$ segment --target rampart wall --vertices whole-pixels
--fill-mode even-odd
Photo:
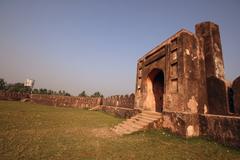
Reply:
[[[130,94],[132,95],[120,95],[112,96],[104,98],[103,99],[103,105],[106,106],[113,106],[117,107],[128,108],[133,109],[134,107],[134,98],[135,98],[134,94]]]
[[[5,92],[0,92],[0,100],[19,100],[27,98],[30,98],[30,94],[24,93],[19,93]]]
[[[221,143],[231,145],[240,148],[240,117],[228,116],[217,115],[205,114],[200,114],[199,117],[200,135],[208,137],[217,141]]]
[[[65,96],[47,95],[36,94],[32,94],[31,97],[31,101],[35,103],[47,105],[54,106],[68,107],[81,108],[92,108],[101,104],[102,99],[101,98],[91,97],[81,97]]]
[[[139,111],[134,110],[134,98],[135,98],[134,94],[128,95],[117,95],[104,98],[98,97],[85,97],[63,96],[54,95],[34,94],[31,95],[29,94],[16,93],[0,92],[0,100],[20,100],[26,98],[30,98],[31,102],[39,104],[54,106],[67,107],[80,108],[84,108],[88,109],[95,108],[95,110],[100,110],[114,115],[123,118],[129,118],[134,115],[138,113]]]

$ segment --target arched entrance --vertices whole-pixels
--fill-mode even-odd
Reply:
[[[148,92],[152,98],[151,99],[155,101],[152,103],[156,112],[162,112],[163,108],[163,104],[164,86],[164,74],[162,70],[158,69],[154,69],[149,73],[148,78],[148,88],[150,91]]]

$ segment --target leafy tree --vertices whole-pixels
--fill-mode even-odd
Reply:
[[[5,79],[0,78],[0,90],[5,90],[6,89],[6,85],[7,83],[3,80]]]
[[[77,96],[83,97],[87,97],[87,95],[85,91],[83,91]]]
[[[48,90],[47,93],[49,95],[53,95],[54,92],[52,90]]]
[[[40,88],[39,90],[39,94],[47,94],[47,89],[43,88]]]
[[[58,91],[49,90],[45,88],[36,89],[36,88],[32,90],[32,88],[27,86],[23,86],[25,85],[22,83],[7,84],[4,80],[5,79],[0,78],[0,91],[3,90],[3,91],[12,92],[27,93],[31,93],[31,90],[33,94],[41,94],[54,95],[71,96],[71,95],[64,90],[60,90],[57,92]]]
[[[9,84],[7,85],[5,90],[9,92],[14,92],[27,93],[31,93],[31,88],[27,86],[23,86],[25,85],[22,83],[16,83],[14,84]]]
[[[62,91],[60,89],[58,92],[58,95],[62,95]]]
[[[32,93],[35,94],[39,94],[39,90],[35,88],[36,89],[33,89]]]
[[[92,95],[90,96],[93,97],[103,97],[103,95],[98,91],[96,92]]]
[[[68,93],[65,93],[65,96],[72,96]]]

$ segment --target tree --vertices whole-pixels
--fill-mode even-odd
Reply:
[[[25,85],[22,83],[16,83],[14,84],[7,84],[6,88],[4,89],[8,92],[12,92],[27,93],[31,93],[31,88],[27,86],[23,86]]]
[[[53,91],[52,90],[48,90],[47,93],[48,95],[52,95],[53,93]]]
[[[83,97],[87,97],[87,95],[85,91],[83,91],[77,96]]]
[[[103,95],[98,91],[96,92],[92,95],[90,96],[93,97],[103,97]]]
[[[62,95],[62,91],[60,89],[58,92],[58,95]]]
[[[6,89],[6,85],[7,83],[3,80],[5,79],[0,78],[0,90],[5,90]]]
[[[65,96],[72,96],[68,93],[65,93]]]
[[[47,94],[47,89],[43,88],[40,88],[39,90],[39,94]]]
[[[35,94],[39,94],[39,90],[35,88],[35,90],[34,88],[32,93]]]

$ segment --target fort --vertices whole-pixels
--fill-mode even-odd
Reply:
[[[239,125],[240,127],[239,96],[240,79],[238,77],[232,84],[225,80],[224,75],[224,66],[219,28],[218,25],[211,22],[204,22],[195,25],[195,33],[183,29],[178,32],[150,51],[138,60],[137,69],[135,101],[135,108],[144,111],[160,112],[162,116],[162,123],[161,127],[170,129],[173,132],[187,137],[204,135],[208,135],[214,137],[221,137],[223,141],[232,139],[233,143],[240,144]]]
[[[22,98],[30,97],[31,102],[56,106],[83,108],[94,110],[101,110],[123,118],[129,118],[123,122],[112,128],[112,131],[120,135],[129,134],[141,130],[152,128],[164,128],[174,133],[185,137],[204,136],[232,146],[240,147],[240,76],[232,82],[225,80],[224,71],[224,63],[219,29],[218,25],[211,22],[203,22],[195,25],[195,34],[183,28],[178,32],[147,53],[137,61],[136,87],[135,94],[122,96],[118,95],[104,98],[84,97],[73,97],[59,96],[14,94],[6,93],[0,93],[0,99],[18,100]]]

